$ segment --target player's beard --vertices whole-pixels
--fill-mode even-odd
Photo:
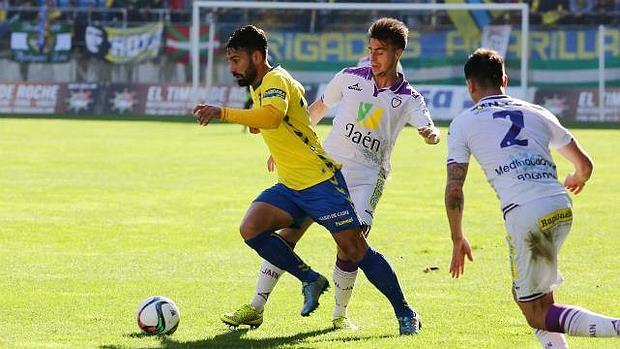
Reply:
[[[244,74],[238,74],[234,76],[237,78],[238,85],[243,87],[251,85],[255,80],[257,76],[257,71],[256,67],[252,61],[250,61],[248,67],[245,72]]]

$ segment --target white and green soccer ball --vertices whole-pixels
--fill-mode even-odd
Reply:
[[[139,328],[146,333],[156,335],[169,335],[175,332],[178,326],[180,318],[180,313],[178,308],[174,302],[170,299],[162,296],[154,296],[146,299],[139,307],[137,313],[137,320]]]

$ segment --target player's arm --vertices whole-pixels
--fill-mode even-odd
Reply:
[[[212,105],[199,104],[194,109],[193,113],[200,125],[205,126],[213,119],[218,119],[251,127],[261,129],[273,129],[278,128],[284,117],[284,113],[279,109],[272,105],[268,104],[260,107],[247,110],[233,108],[212,106]]]
[[[439,143],[440,141],[440,131],[434,125],[430,125],[428,126],[424,126],[420,128],[416,128],[419,134],[425,141],[428,144],[434,145]]]
[[[445,206],[451,232],[451,236],[453,244],[453,250],[450,271],[453,277],[457,278],[464,273],[465,255],[471,261],[473,261],[472,253],[467,239],[465,238],[462,227],[462,221],[464,206],[464,198],[463,187],[468,169],[468,163],[451,163],[447,165],[447,179],[445,191]]]
[[[589,155],[583,149],[573,138],[568,144],[557,149],[559,153],[573,164],[575,171],[567,176],[565,180],[564,185],[567,189],[575,194],[580,193],[591,176],[593,169],[593,162]]]
[[[346,82],[344,74],[345,68],[332,78],[325,88],[322,95],[310,105],[308,109],[312,126],[316,126],[327,113],[329,109],[340,103],[343,97],[343,93],[342,92]]]
[[[585,184],[589,179],[593,170],[593,162],[589,156],[567,129],[562,126],[556,116],[547,110],[543,108],[541,115],[547,126],[550,134],[549,144],[551,148],[557,149],[559,153],[573,164],[575,171],[567,176],[564,182],[564,186],[570,191],[576,194],[582,191]]]
[[[438,144],[440,141],[440,133],[439,129],[435,127],[428,108],[422,95],[417,95],[404,111],[408,114],[408,123],[415,127],[417,129],[418,133],[424,140],[428,144]]]
[[[317,126],[320,121],[327,113],[329,109],[329,107],[323,103],[323,101],[322,97],[313,102],[308,108],[310,119],[312,126]]]

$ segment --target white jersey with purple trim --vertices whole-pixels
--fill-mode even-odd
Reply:
[[[321,98],[326,107],[339,106],[333,121],[333,127],[323,144],[324,149],[337,161],[344,163],[347,168],[369,171],[369,181],[373,181],[380,172],[385,179],[391,168],[390,156],[398,135],[407,123],[417,128],[433,125],[429,112],[422,95],[412,88],[401,73],[395,85],[388,88],[377,89],[370,67],[351,67],[338,72],[327,86]]]
[[[573,138],[569,131],[562,126],[554,115],[543,107],[503,95],[497,95],[484,97],[473,107],[459,114],[451,123],[448,133],[448,156],[447,163],[468,163],[472,154],[480,164],[488,180],[500,200],[504,214],[516,206],[540,198],[557,195],[566,194],[566,190],[558,180],[556,168],[550,153],[549,146],[558,149],[570,143]]]

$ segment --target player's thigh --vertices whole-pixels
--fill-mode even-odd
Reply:
[[[308,217],[302,222],[298,228],[294,227],[286,228],[282,229],[279,233],[286,241],[290,243],[295,244],[300,240],[307,230],[314,222],[313,220]]]
[[[511,267],[514,289],[519,302],[530,302],[551,292],[561,284],[563,280],[558,268],[557,261],[560,248],[567,236],[572,222],[572,213],[568,197],[562,196],[554,196],[533,201],[517,207],[507,214],[505,222]]]
[[[366,231],[369,232],[370,228],[372,225],[375,213],[375,204],[372,203],[373,194],[377,195],[375,186],[370,184],[351,184],[349,188],[351,200],[353,201],[354,207],[363,225],[367,227]],[[380,194],[378,194],[379,198]]]
[[[384,171],[379,169],[349,166],[344,166],[342,172],[349,190],[350,196],[354,204],[357,213],[361,221],[366,227],[366,234],[368,234],[372,225],[378,203],[382,196],[386,175]]]
[[[264,191],[254,200],[243,219],[240,228],[241,234],[246,240],[266,231],[273,231],[284,228],[291,227],[298,227],[298,222],[300,223],[304,221],[306,217],[303,211],[296,205],[291,197],[293,194],[290,190],[281,184],[277,184],[272,187]]]

